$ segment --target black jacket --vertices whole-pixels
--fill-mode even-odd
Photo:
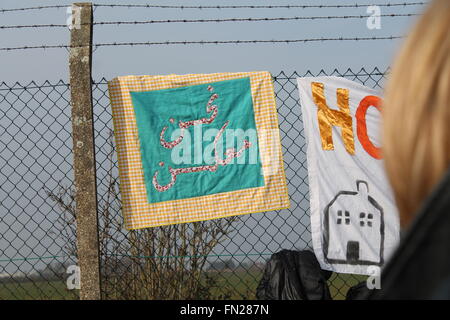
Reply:
[[[450,299],[450,169],[441,182],[425,202],[411,226],[403,236],[399,247],[389,260],[381,275],[381,290],[375,290],[369,295],[369,299]]]

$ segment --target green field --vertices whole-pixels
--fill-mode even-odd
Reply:
[[[59,281],[46,282],[44,281],[39,281],[37,282],[28,282],[6,283],[0,283],[0,299],[5,300],[52,300],[56,299],[60,300],[62,299],[67,300],[78,299],[78,294],[76,290],[67,290],[65,282]]]
[[[9,300],[52,299],[78,299],[78,291],[74,290],[68,290],[65,283],[61,281],[45,282],[40,282],[0,283],[0,299]],[[262,272],[258,271],[241,271],[237,272],[225,271],[210,275],[216,278],[217,284],[211,291],[212,295],[218,299],[255,299],[255,294],[257,286],[262,276]],[[345,295],[350,287],[366,279],[366,276],[361,276],[341,274],[333,274],[328,282],[331,294],[334,299],[340,300],[345,299]]]
[[[344,300],[347,292],[349,288],[365,280],[366,282],[367,276],[358,275],[344,274],[339,274],[333,273],[328,282],[329,287],[331,295],[334,300]]]
[[[255,295],[257,287],[262,276],[262,272],[221,272],[218,281],[220,287],[216,289],[218,292],[231,291],[231,299],[256,299]],[[343,274],[339,274],[333,273],[328,282],[328,284],[332,298],[336,300],[344,300],[347,292],[349,288],[361,282],[366,280],[366,276]]]

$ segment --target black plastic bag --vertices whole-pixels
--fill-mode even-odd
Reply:
[[[263,276],[257,288],[256,297],[262,300],[332,300],[327,283],[328,278],[331,276],[331,272],[322,270],[314,254],[310,251],[301,251],[283,250],[272,255],[269,261],[267,262]]]
[[[347,292],[346,296],[346,300],[367,300],[370,293],[370,289],[368,289],[366,281],[363,281],[354,286],[351,287]]]

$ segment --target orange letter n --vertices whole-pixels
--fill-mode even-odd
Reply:
[[[353,155],[355,152],[353,131],[352,124],[352,117],[350,113],[349,102],[349,90],[338,88],[337,91],[337,102],[340,110],[330,109],[326,103],[324,91],[324,83],[312,82],[311,84],[314,103],[318,106],[318,113],[317,111],[320,134],[321,136],[322,148],[325,150],[334,150],[334,147],[332,135],[332,127],[337,126],[341,127],[342,138],[347,152]]]

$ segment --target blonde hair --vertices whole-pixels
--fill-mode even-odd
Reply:
[[[383,149],[388,177],[393,188],[402,226],[409,224],[423,201],[443,175],[449,166],[450,162],[450,0],[434,0],[415,26],[406,41],[392,69],[386,90],[383,108]]]

